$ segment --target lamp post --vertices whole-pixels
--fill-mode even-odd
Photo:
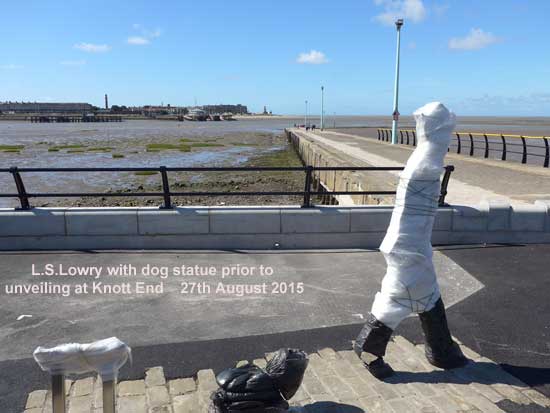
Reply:
[[[308,102],[309,101],[305,100],[305,113],[304,126],[307,130],[308,120]]]
[[[324,130],[324,86],[321,86],[321,130]]]
[[[392,144],[397,144],[397,133],[399,113],[398,108],[399,82],[400,55],[400,38],[401,28],[403,25],[403,19],[399,19],[395,22],[397,31],[397,41],[396,64],[395,78],[394,97],[394,101],[392,119]]]

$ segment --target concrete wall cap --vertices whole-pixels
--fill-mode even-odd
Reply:
[[[350,208],[319,208],[304,208],[293,210],[281,210],[281,227],[283,233],[350,233]]]
[[[272,208],[223,209],[209,210],[210,226],[210,233],[225,234],[277,233],[281,233],[281,213],[280,209],[271,207]]]
[[[511,204],[509,202],[501,200],[488,200],[481,203],[482,207],[488,211],[488,231],[506,231],[510,229]]]
[[[547,217],[547,208],[543,205],[536,204],[532,205],[516,205],[512,207],[511,222],[511,231],[544,231]]]
[[[0,212],[0,237],[38,236],[65,235],[66,231],[65,226],[64,210],[54,209],[38,209],[22,210],[8,209]]]
[[[66,230],[68,235],[138,235],[138,219],[137,208],[101,209],[87,209],[70,210],[65,213]]]
[[[138,215],[138,225],[139,233],[143,235],[167,235],[209,233],[209,208],[203,208],[177,207],[172,209],[158,209],[140,208],[137,213]]]

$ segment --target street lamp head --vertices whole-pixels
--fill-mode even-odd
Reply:
[[[402,27],[404,23],[403,19],[398,19],[395,23],[398,30]]]

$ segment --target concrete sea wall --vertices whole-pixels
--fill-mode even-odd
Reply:
[[[392,212],[391,206],[370,206],[352,207],[330,206],[307,208],[289,207],[182,207],[171,210],[161,210],[155,208],[37,208],[26,211],[0,208],[0,250],[157,249],[278,249],[339,248],[377,248],[385,234]],[[513,207],[502,203],[487,203],[476,206],[458,206],[439,208],[432,237],[434,245],[494,243],[550,243],[550,201],[537,201],[534,205]]]
[[[395,191],[399,179],[393,174],[386,172],[338,171],[315,171],[313,178],[313,188],[317,189],[317,185],[329,191]],[[319,145],[311,139],[305,136],[295,134],[286,129],[287,138],[293,146],[304,164],[317,167],[358,166],[366,166],[356,164],[348,158],[344,158],[336,151],[330,151],[326,148]],[[394,196],[360,195],[335,195],[339,205],[346,206],[371,204],[376,205],[391,205],[394,201]]]

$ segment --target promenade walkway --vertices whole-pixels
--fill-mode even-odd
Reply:
[[[532,203],[536,200],[543,199],[550,199],[550,169],[539,166],[521,164],[490,159],[475,158],[449,153],[446,158],[445,164],[451,164],[455,166],[449,186],[449,193],[446,200],[452,204],[476,204],[485,200],[498,200],[507,201],[516,205]],[[335,130],[317,131],[313,132],[300,129],[291,129],[295,133],[307,137],[340,157],[344,163],[347,158],[353,165],[376,166],[403,166],[415,147],[403,145],[392,145],[388,143],[378,141],[376,137],[376,129],[370,129],[372,136],[361,136]],[[369,134],[368,129],[362,135]]]

